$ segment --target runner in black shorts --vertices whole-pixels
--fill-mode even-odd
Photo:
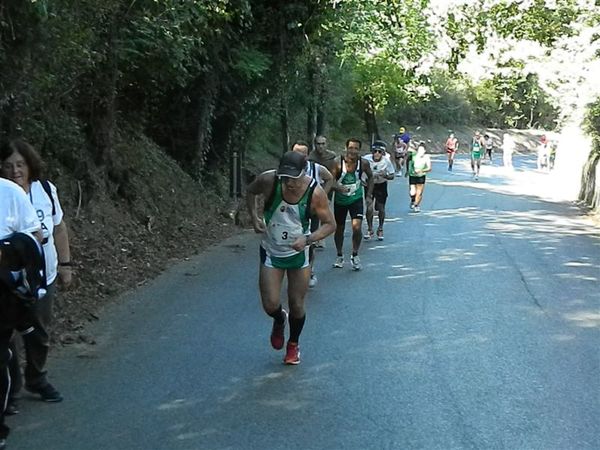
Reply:
[[[348,214],[350,215],[351,220],[358,219],[362,220],[364,216],[364,206],[362,200],[360,201],[356,201],[349,205],[342,205],[336,204],[334,207],[334,215],[337,223],[344,223]]]
[[[342,268],[344,264],[343,249],[345,223],[347,214],[351,215],[352,233],[352,252],[350,260],[353,270],[358,271],[362,267],[358,253],[362,238],[362,228],[364,189],[368,192],[367,199],[372,198],[373,176],[369,163],[360,157],[360,140],[353,138],[346,140],[346,152],[337,162],[332,174],[337,181],[333,188],[335,192],[334,201],[334,214],[336,221],[336,231],[334,237],[337,255],[333,267]],[[362,174],[366,175],[366,180],[363,180]],[[363,181],[366,181],[366,187],[363,187]]]
[[[366,214],[368,229],[363,238],[367,240],[372,238],[374,234],[373,229],[373,221],[374,211],[378,212],[379,225],[377,231],[377,240],[383,240],[383,227],[385,219],[385,207],[388,194],[387,184],[389,180],[393,180],[395,170],[390,158],[386,151],[387,145],[384,141],[377,140],[371,145],[371,154],[364,157],[370,164],[373,175],[374,184],[372,198],[374,201],[370,201],[366,197],[367,203],[370,207],[367,208]]]
[[[431,171],[431,161],[429,155],[426,154],[425,145],[422,141],[416,151],[409,156],[408,168],[409,182],[409,191],[411,199],[411,209],[415,212],[420,212],[421,210],[420,205],[422,198],[426,176],[427,173]]]

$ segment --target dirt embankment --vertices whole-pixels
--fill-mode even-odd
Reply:
[[[208,189],[194,182],[177,164],[149,142],[141,142],[134,148],[130,147],[119,153],[128,157],[117,162],[118,176],[113,175],[109,182],[99,178],[88,179],[84,186],[62,168],[50,167],[50,179],[57,184],[70,234],[71,250],[75,273],[74,284],[70,290],[59,292],[54,311],[53,340],[62,344],[77,343],[94,343],[94,337],[85,334],[86,323],[101,319],[103,307],[118,299],[119,294],[138,287],[156,276],[172,262],[192,255],[239,230],[229,214],[230,202],[227,184],[216,177],[217,184]]]

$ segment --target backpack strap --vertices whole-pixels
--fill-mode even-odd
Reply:
[[[44,190],[48,196],[51,202],[52,208],[52,216],[56,215],[56,211],[54,199],[49,181],[45,179],[44,180],[40,180],[40,182]]]

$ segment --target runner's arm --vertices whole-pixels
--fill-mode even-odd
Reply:
[[[263,233],[266,231],[266,227],[263,218],[258,216],[258,207],[257,200],[260,195],[267,197],[272,190],[275,182],[275,170],[264,172],[257,177],[247,188],[246,203],[247,209],[251,217],[254,229],[256,233]]]
[[[309,235],[309,240],[314,242],[315,241],[322,240],[335,232],[336,224],[335,219],[329,205],[329,200],[323,188],[317,187],[313,193],[311,204],[311,209],[314,215],[318,217],[320,224],[319,228]]]
[[[388,159],[386,165],[384,177],[387,180],[394,180],[395,176],[395,170],[393,164],[390,159]]]
[[[330,172],[333,178],[331,189],[332,191],[337,192],[344,193],[348,192],[349,188],[348,186],[345,186],[339,183],[339,178],[341,174],[341,167],[339,163],[337,163],[331,168]]]
[[[365,174],[366,174],[367,178],[367,199],[372,199],[374,184],[374,178],[372,170],[370,165],[369,162],[361,158],[362,169]]]
[[[422,171],[425,173],[427,173],[431,171],[432,170],[431,159],[428,155],[427,157],[427,159],[426,168]]]
[[[332,190],[335,181],[332,174],[331,173],[324,165],[320,165],[319,170],[320,177],[323,182],[323,183],[322,187],[326,194],[330,194],[328,193]]]

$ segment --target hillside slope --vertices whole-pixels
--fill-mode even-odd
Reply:
[[[84,335],[86,322],[98,319],[104,306],[117,298],[118,294],[141,285],[158,274],[172,261],[184,258],[229,235],[237,229],[229,215],[229,199],[225,181],[215,176],[215,185],[202,187],[150,141],[139,140],[125,149],[117,148],[118,160],[110,172],[108,182],[99,175],[88,175],[82,180],[64,168],[50,165],[50,179],[56,183],[70,233],[71,251],[75,267],[75,282],[71,290],[59,292],[56,303],[53,338],[61,343],[93,342],[93,337]]]

